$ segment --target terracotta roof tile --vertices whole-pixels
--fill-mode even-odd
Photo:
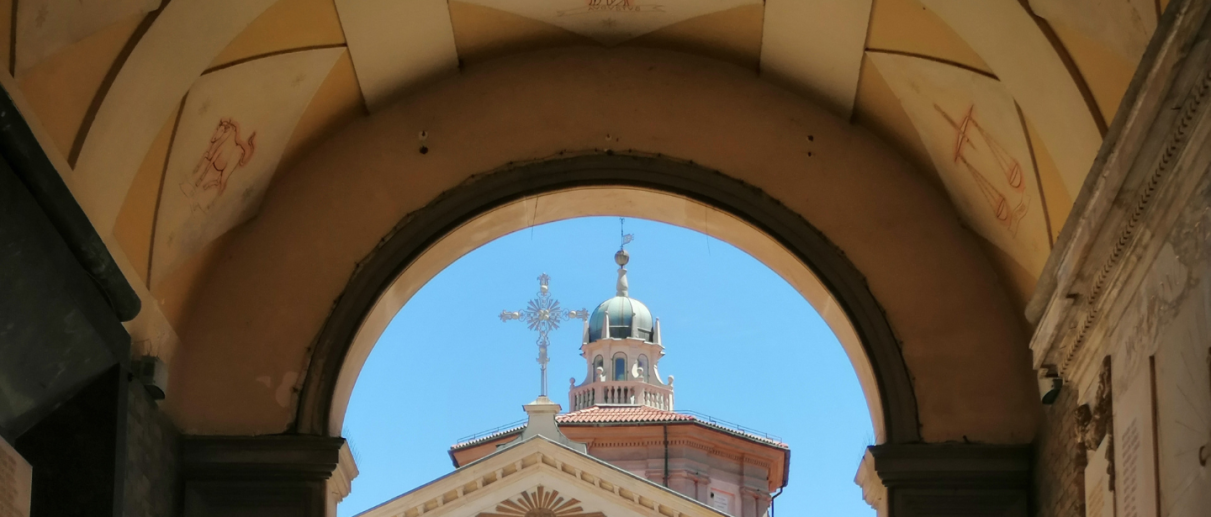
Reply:
[[[556,416],[557,422],[562,423],[612,423],[633,422],[637,423],[660,422],[683,421],[688,422],[697,420],[694,416],[654,408],[646,406],[595,406],[585,409]]]

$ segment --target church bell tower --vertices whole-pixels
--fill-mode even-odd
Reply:
[[[575,378],[570,380],[569,402],[573,412],[597,406],[623,405],[645,406],[668,411],[674,410],[673,378],[671,374],[664,382],[660,377],[658,364],[664,353],[660,335],[660,323],[643,303],[630,297],[626,266],[629,261],[629,253],[621,248],[614,257],[619,267],[616,294],[599,305],[585,323],[581,351],[586,361],[587,371],[584,380],[578,385]]]

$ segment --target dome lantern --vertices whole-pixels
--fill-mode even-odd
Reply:
[[[586,324],[582,354],[587,364],[587,375],[579,386],[572,380],[569,396],[573,411],[599,405],[632,405],[647,406],[663,410],[673,410],[673,391],[670,383],[661,382],[658,366],[664,348],[661,343],[659,323],[643,303],[629,296],[626,266],[629,262],[629,253],[621,248],[613,257],[619,266],[616,295],[602,302],[591,314]]]

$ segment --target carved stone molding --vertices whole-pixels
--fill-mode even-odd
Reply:
[[[743,497],[748,497],[753,499],[759,504],[763,504],[767,508],[772,497],[769,493],[758,488],[745,487],[741,487],[740,492]]]
[[[1106,472],[1106,482],[1109,490],[1113,492],[1115,485],[1115,470],[1113,432],[1112,362],[1110,356],[1105,356],[1102,363],[1102,369],[1099,375],[1096,394],[1093,400],[1093,407],[1086,403],[1075,409],[1077,453],[1075,465],[1083,479],[1089,461],[1088,454],[1097,452],[1104,441],[1108,441],[1105,448]]]
[[[906,517],[949,515],[1015,517],[1025,517],[1028,513],[1031,464],[1030,447],[1025,445],[935,444],[890,445],[870,446],[856,479],[862,487],[865,498],[883,515]]]
[[[768,469],[773,465],[768,459],[750,456],[746,456],[744,452],[732,449],[726,449],[710,445],[691,438],[669,439],[667,443],[670,446],[683,446],[702,451],[711,456],[737,461],[744,457],[745,461],[753,465]],[[598,439],[591,442],[591,449],[626,448],[661,446],[665,445],[665,441],[660,439],[643,439],[621,440]]]
[[[1077,433],[1077,440],[1088,450],[1097,450],[1105,437],[1112,432],[1113,411],[1111,367],[1111,356],[1104,356],[1093,408],[1086,404],[1079,406],[1076,411]]]
[[[887,497],[887,488],[879,478],[875,470],[873,457],[868,447],[863,457],[854,481],[862,490],[864,500],[881,515],[886,515],[885,504]]]
[[[1038,325],[1031,342],[1035,369],[1056,371],[1068,382],[1088,386],[1105,351],[1099,350],[1109,323],[1114,321],[1142,277],[1138,265],[1150,263],[1158,252],[1164,236],[1211,163],[1211,38],[1207,21],[1211,3],[1194,0],[1175,0],[1163,17],[1090,172],[1044,270],[1027,309],[1027,318]]]
[[[314,436],[287,435],[255,437],[187,437],[182,445],[182,460],[184,483],[184,517],[215,517],[236,514],[274,516],[323,517],[336,508],[330,498],[335,489],[336,493],[357,474],[344,439]]]

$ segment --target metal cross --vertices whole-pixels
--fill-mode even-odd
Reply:
[[[547,368],[548,360],[547,349],[549,345],[549,333],[559,328],[560,323],[568,319],[581,319],[587,321],[589,314],[585,309],[567,311],[562,308],[557,300],[553,299],[549,292],[549,276],[545,272],[538,277],[540,285],[540,290],[536,297],[529,301],[525,309],[518,311],[503,310],[499,316],[502,322],[524,319],[530,329],[538,332],[537,344],[539,349],[539,354],[537,362],[541,365],[541,396],[547,396]]]

